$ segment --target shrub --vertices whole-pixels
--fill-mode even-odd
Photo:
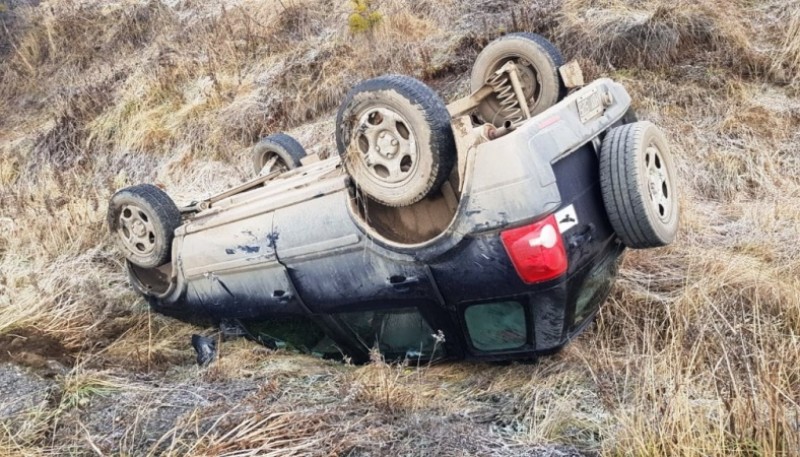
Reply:
[[[361,33],[371,31],[375,26],[381,22],[383,15],[371,5],[371,0],[350,0],[353,8],[353,13],[349,16],[348,23],[351,33]]]

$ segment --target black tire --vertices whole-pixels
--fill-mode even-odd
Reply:
[[[563,64],[563,57],[557,48],[545,38],[533,33],[522,32],[510,34],[493,41],[483,49],[476,59],[471,75],[471,90],[476,91],[486,84],[493,73],[510,59],[524,65],[521,76],[524,92],[527,97],[529,110],[532,116],[540,113],[552,106],[566,95],[566,89],[561,80],[558,70]],[[509,116],[501,110],[497,96],[491,94],[478,107],[478,114],[486,121],[499,127],[509,120]]]
[[[261,139],[254,147],[252,153],[254,171],[257,176],[267,163],[274,156],[279,157],[271,170],[276,170],[287,171],[301,166],[301,159],[306,156],[306,152],[302,145],[292,137],[283,133],[276,133]]]
[[[624,125],[612,129],[603,140],[600,156],[600,176],[603,201],[612,226],[621,240],[627,247],[640,249],[664,246],[672,242],[677,232],[679,216],[677,182],[677,174],[667,141],[661,131],[654,124],[644,121]]]
[[[411,205],[423,199],[437,190],[450,174],[456,158],[455,143],[450,123],[451,119],[444,103],[436,93],[422,82],[408,76],[388,75],[365,81],[355,86],[348,94],[338,110],[335,136],[338,151],[356,186],[370,198],[382,204],[395,207]]]
[[[107,221],[112,235],[128,261],[143,268],[154,268],[169,262],[175,229],[181,225],[180,211],[167,194],[157,187],[149,184],[142,184],[122,189],[115,193],[110,200],[107,216]]]

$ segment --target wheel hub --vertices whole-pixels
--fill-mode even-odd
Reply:
[[[398,113],[388,108],[373,108],[364,113],[360,118],[355,139],[361,154],[359,158],[365,166],[368,177],[372,180],[385,185],[400,186],[413,176],[419,157],[415,137],[406,120]]]
[[[536,103],[535,94],[536,88],[538,87],[538,83],[535,72],[529,62],[523,59],[518,59],[516,62],[521,86],[524,94],[528,99],[529,103]]]
[[[135,236],[139,237],[143,237],[146,233],[146,228],[143,222],[139,220],[137,220],[132,223],[132,231]]]
[[[156,240],[155,229],[150,217],[140,208],[133,205],[127,205],[123,207],[119,217],[119,225],[117,231],[117,235],[123,248],[134,256],[146,256],[152,253],[156,246]]]
[[[400,149],[399,141],[394,134],[388,131],[384,130],[378,136],[376,148],[376,152],[379,152],[384,158],[391,159],[396,155]]]
[[[646,148],[645,156],[646,174],[648,181],[647,185],[649,197],[654,210],[660,219],[664,222],[668,222],[672,215],[672,186],[664,163],[660,152],[656,146],[651,145]]]

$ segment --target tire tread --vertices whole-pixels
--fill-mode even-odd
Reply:
[[[558,73],[558,68],[564,65],[564,59],[559,49],[550,41],[542,36],[532,32],[515,32],[506,35],[498,40],[512,39],[516,37],[521,37],[533,41],[543,48],[552,61],[553,65],[556,70],[556,76],[559,86],[559,100],[565,96],[567,92],[567,89]]]
[[[665,245],[653,228],[647,216],[647,203],[641,190],[643,177],[641,176],[637,161],[638,157],[634,152],[641,143],[646,132],[653,125],[647,122],[635,122],[614,128],[606,136],[601,146],[600,163],[601,190],[607,213],[612,226],[624,244],[631,248],[648,248]]]
[[[258,146],[266,144],[269,150],[279,155],[284,161],[289,169],[297,168],[301,166],[301,159],[307,155],[303,146],[294,137],[282,132],[278,132],[262,138],[253,150],[253,158],[255,173],[262,171],[257,167],[260,160]]]
[[[433,153],[431,175],[434,179],[429,180],[425,189],[408,200],[418,201],[430,194],[433,190],[438,189],[449,176],[455,163],[456,158],[455,149],[455,141],[451,127],[451,119],[446,106],[438,94],[429,87],[417,79],[408,76],[395,74],[382,76],[361,82],[350,91],[338,111],[336,121],[336,143],[340,156],[345,157],[348,147],[344,142],[351,134],[350,130],[345,131],[345,114],[355,96],[360,93],[393,90],[422,108],[423,115],[431,131],[430,148]],[[379,201],[388,206],[404,206],[411,203],[396,203]]]
[[[151,184],[138,184],[120,190],[112,196],[109,206],[107,218],[108,225],[113,235],[116,228],[119,207],[115,203],[121,197],[129,196],[142,201],[150,206],[156,217],[154,223],[158,224],[165,235],[165,241],[160,252],[154,257],[156,258],[154,267],[162,265],[170,260],[172,242],[175,229],[181,225],[181,215],[180,211],[170,197],[161,189]]]

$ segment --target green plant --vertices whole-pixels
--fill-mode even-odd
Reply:
[[[61,400],[59,406],[59,410],[66,411],[78,407],[84,407],[90,402],[92,397],[99,396],[106,396],[122,388],[123,385],[109,378],[106,378],[104,373],[93,373],[85,372],[80,366],[65,377],[63,381]]]
[[[348,23],[351,33],[363,33],[371,30],[382,21],[383,15],[372,6],[372,0],[351,0],[351,4],[353,8],[353,12],[348,19]]]

